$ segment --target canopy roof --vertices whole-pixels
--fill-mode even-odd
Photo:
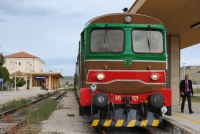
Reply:
[[[58,78],[56,79],[63,78],[65,77],[61,76],[63,75],[58,72],[22,72],[26,75],[38,76],[47,77],[47,78],[51,75],[53,77]]]
[[[167,30],[167,35],[176,35],[180,36],[180,47],[181,49],[200,43],[200,27],[194,28],[191,27],[194,26],[199,23],[199,27],[200,25],[200,14],[199,16],[200,10],[200,0],[136,0],[129,10],[128,13],[135,13],[153,16],[161,20],[164,24]]]

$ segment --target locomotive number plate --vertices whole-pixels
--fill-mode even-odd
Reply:
[[[115,101],[121,101],[121,95],[115,95]]]
[[[124,66],[132,66],[132,58],[130,57],[125,57],[124,60]]]

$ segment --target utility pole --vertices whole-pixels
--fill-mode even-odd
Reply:
[[[184,71],[184,78],[185,76],[185,64],[187,63],[183,63]]]
[[[16,70],[17,62],[15,62],[15,93],[16,91]]]

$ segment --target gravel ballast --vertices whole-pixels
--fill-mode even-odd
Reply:
[[[66,94],[60,102],[59,101],[58,107],[52,114],[49,118],[49,119],[42,122],[41,131],[41,133],[39,134],[94,134],[96,133],[94,128],[90,125],[89,120],[90,119],[86,116],[82,117],[83,116],[79,116],[79,107],[76,99],[74,93],[69,93],[67,94]]]

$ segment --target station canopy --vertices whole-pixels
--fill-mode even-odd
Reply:
[[[200,43],[200,0],[136,0],[129,10],[128,13],[134,13],[143,14],[157,18],[162,21],[165,26],[167,30],[167,35],[176,35],[180,36],[180,49],[181,49]]]
[[[30,76],[31,74],[33,76],[44,77],[48,78],[50,76],[54,77],[58,79],[61,78],[65,78],[58,72],[25,72],[23,73]]]

